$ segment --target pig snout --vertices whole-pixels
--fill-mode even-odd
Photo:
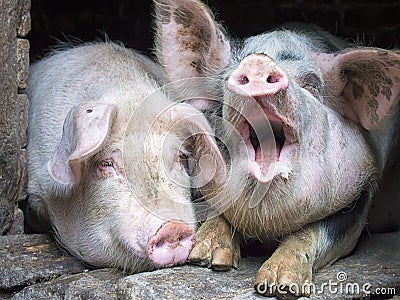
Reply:
[[[156,266],[170,266],[185,262],[195,242],[195,237],[193,229],[188,225],[182,222],[176,221],[170,221],[163,224],[149,240],[148,242],[146,251],[149,258]]]
[[[242,96],[264,96],[273,95],[282,90],[285,90],[288,86],[288,78],[284,71],[280,69],[270,57],[264,54],[252,54],[243,59],[237,68],[233,71],[228,80],[228,88],[230,91]]]

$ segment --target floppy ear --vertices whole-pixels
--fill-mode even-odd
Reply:
[[[340,109],[344,116],[358,123],[367,130],[377,129],[386,116],[390,115],[392,110],[399,99],[400,81],[400,54],[392,51],[375,48],[355,48],[353,49],[348,49],[340,53],[330,54],[319,53],[314,56],[316,61],[320,67],[329,92],[336,98],[338,98],[342,101]]]
[[[93,103],[82,103],[72,108],[69,112],[64,122],[62,138],[52,158],[47,164],[47,169],[51,177],[56,181],[62,184],[72,184],[80,181],[81,171],[81,163],[83,159],[96,153],[101,147],[107,137],[114,117],[116,113],[116,109],[113,105]]]
[[[187,100],[185,90],[191,89],[200,90],[196,99],[189,102],[200,109],[207,109],[210,104],[209,100],[210,96],[207,89],[207,85],[200,87],[197,85],[188,85],[186,81],[176,82],[180,80],[195,77],[205,77],[219,73],[229,63],[231,52],[230,44],[221,26],[217,24],[210,10],[202,2],[195,0],[155,0],[154,3],[156,19],[155,52],[158,60],[163,67],[169,81],[175,84],[175,89],[179,96]]]
[[[193,187],[199,188],[219,186],[225,182],[226,178],[226,165],[224,160],[213,135],[213,131],[202,113],[192,106],[184,103],[180,103],[170,107],[171,116],[174,126],[185,140],[185,146],[191,154],[192,158],[192,183]]]

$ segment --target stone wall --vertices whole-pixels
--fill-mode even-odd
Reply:
[[[26,157],[25,153],[26,139],[25,133],[27,125],[28,105],[27,97],[24,91],[26,87],[26,82],[28,74],[29,62],[29,42],[26,37],[30,29],[30,0],[0,0],[0,98],[0,218],[0,235],[6,233],[11,227],[16,211],[16,203],[25,196],[26,176]]]

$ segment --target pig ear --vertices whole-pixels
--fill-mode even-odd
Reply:
[[[221,26],[217,24],[210,10],[204,4],[199,1],[193,0],[154,0],[156,19],[155,51],[158,60],[163,67],[169,81],[173,82],[183,79],[195,77],[202,77],[219,73],[224,67],[228,65],[231,53],[231,49],[230,44]],[[204,87],[203,95],[190,102],[199,109],[207,109],[209,96],[206,89]],[[181,92],[188,88],[183,80],[181,83],[177,82],[176,91]],[[185,97],[185,94],[179,96]]]
[[[371,130],[376,129],[396,105],[398,98],[400,86],[400,55],[396,52],[375,48],[360,48],[350,50],[337,54],[316,54],[315,57],[321,69],[329,91],[336,98],[341,98],[344,100],[341,109],[344,116],[360,124],[367,130]]]
[[[216,143],[214,136],[212,135],[213,131],[202,113],[192,106],[184,103],[174,105],[171,109],[171,119],[186,141],[185,148],[189,150],[193,158],[193,171],[191,175],[193,180],[193,184],[197,187],[220,185],[224,183],[226,179],[226,165],[221,153]]]
[[[105,104],[87,103],[83,103],[70,110],[65,120],[63,128],[63,132],[61,140],[57,147],[54,155],[47,165],[47,169],[51,177],[58,182],[62,184],[71,184],[79,182],[81,174],[81,165],[82,159],[94,154],[98,151],[108,135],[111,124],[116,111],[115,106]]]

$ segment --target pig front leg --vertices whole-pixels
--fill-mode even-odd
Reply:
[[[283,299],[297,297],[302,295],[307,296],[312,292],[312,287],[311,283],[313,273],[343,256],[349,254],[356,244],[366,222],[366,218],[371,198],[369,192],[363,192],[358,199],[349,206],[330,216],[318,222],[307,225],[302,229],[284,238],[278,247],[269,259],[263,263],[257,274],[254,287],[258,293],[268,296],[276,296]]]
[[[282,296],[286,294],[297,296],[303,294],[308,295],[306,293],[296,290],[297,286],[304,286],[310,283],[312,278],[313,261],[312,252],[315,252],[315,245],[318,241],[316,226],[312,226],[315,228],[309,228],[296,233],[285,238],[280,244],[270,258],[263,263],[257,274],[254,287],[258,293],[268,296]]]
[[[188,261],[191,263],[203,266],[211,267],[213,270],[220,271],[228,270],[232,267],[237,269],[240,256],[240,241],[238,235],[233,230],[230,224],[221,216],[217,216],[207,220],[201,225],[196,234],[196,243],[189,256]]]

